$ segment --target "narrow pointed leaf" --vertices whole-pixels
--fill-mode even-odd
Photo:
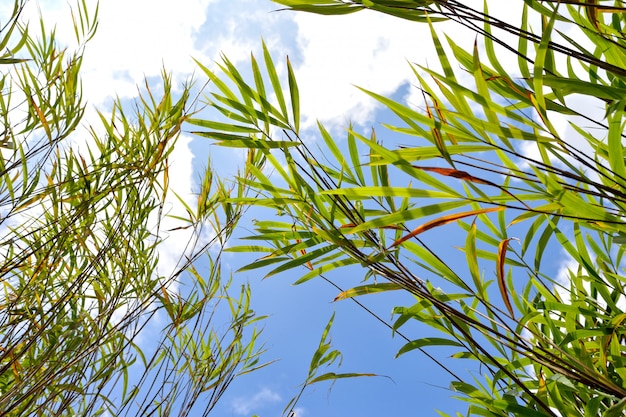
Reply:
[[[290,94],[293,116],[293,121],[295,129],[295,133],[299,134],[300,114],[299,91],[296,80],[289,58],[287,56],[287,62],[288,78]]]
[[[443,338],[434,337],[430,338],[425,338],[414,340],[405,344],[399,351],[396,355],[397,357],[403,354],[412,350],[419,349],[428,346],[450,346],[463,347],[463,345],[453,340]]]
[[[514,317],[514,312],[508,295],[508,291],[506,285],[506,281],[505,277],[504,268],[506,258],[506,254],[509,241],[513,238],[509,238],[501,241],[498,248],[498,255],[496,263],[497,275],[497,280],[500,292],[504,303],[511,316]]]
[[[337,295],[333,301],[336,301],[359,296],[381,292],[397,290],[403,289],[403,287],[397,284],[393,283],[376,283],[378,284],[365,285],[352,288],[348,290],[344,291]]]
[[[503,207],[497,207],[493,208],[490,208],[475,210],[443,216],[437,219],[428,222],[414,229],[412,232],[397,240],[391,245],[391,248],[399,245],[405,241],[435,227],[442,226],[466,217],[503,210]]]

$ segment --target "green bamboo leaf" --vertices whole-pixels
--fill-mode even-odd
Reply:
[[[623,121],[624,112],[623,107],[608,115],[608,122],[609,126],[607,139],[608,143],[609,162],[612,170],[615,174],[615,176],[619,183],[626,184],[626,167],[624,159],[624,147],[622,143],[622,137],[624,130],[625,132],[626,125]],[[623,101],[624,97],[626,97],[626,90],[625,88],[621,100]]]
[[[471,225],[466,237],[466,242],[465,246],[466,250],[466,257],[468,266],[473,282],[478,294],[484,299],[486,299],[483,282],[478,266],[478,261],[476,249],[476,225],[474,220]]]
[[[347,139],[349,152],[353,171],[358,179],[360,185],[365,185],[365,181],[361,164],[360,156],[359,156],[356,139],[352,131],[353,127],[351,123],[348,128],[348,132]]]
[[[311,271],[304,275],[295,282],[294,281],[294,285],[298,285],[310,280],[314,278],[338,268],[356,264],[361,262],[357,260],[352,258],[347,258],[341,260],[325,264]]]
[[[191,133],[204,137],[217,140],[216,144],[220,146],[249,149],[262,149],[266,150],[271,149],[282,149],[299,145],[299,143],[288,141],[273,141],[253,139],[252,138],[228,134],[227,133],[215,132],[197,131]]]
[[[500,241],[485,231],[476,228],[474,233],[479,240],[488,244],[494,247],[498,247]],[[464,230],[469,233],[472,226],[464,222],[460,221],[457,224]]]
[[[403,289],[403,287],[397,284],[393,283],[377,283],[367,285],[359,286],[343,291],[338,295],[337,295],[333,301],[336,301],[345,299],[364,295]]]
[[[465,201],[450,201],[452,202],[438,203],[415,208],[400,212],[396,212],[369,220],[345,231],[346,234],[358,233],[363,231],[390,226],[394,226],[401,225],[409,221],[421,218],[426,216],[438,214],[467,205],[469,203]]]
[[[236,85],[244,102],[247,107],[252,107],[254,99],[256,94],[250,85],[245,81],[243,77],[238,70],[227,57],[226,55],[222,54],[221,59],[224,65],[218,63],[218,67],[222,70],[224,74],[230,78]]]
[[[260,268],[270,265],[290,260],[290,258],[286,257],[266,257],[249,264],[242,267],[237,270],[238,272],[242,272]]]
[[[494,47],[493,39],[494,35],[492,31],[492,26],[489,21],[485,20],[483,27],[485,34],[484,40],[485,44],[485,50],[487,54],[489,61],[499,75],[509,78],[506,70],[501,66],[500,62],[497,57]],[[488,3],[487,0],[484,0],[483,4],[483,8],[485,15],[489,15]]]
[[[486,82],[479,56],[477,42],[474,42],[472,65],[472,73],[473,73],[478,95],[483,99],[485,103],[493,103],[489,89]],[[482,109],[487,117],[488,121],[495,126],[499,126],[501,125],[496,114],[493,110],[492,105],[483,105]]]
[[[423,246],[412,241],[406,241],[402,247],[417,257],[414,262],[426,270],[438,275],[460,288],[467,290],[467,286],[463,280],[451,269],[451,267],[433,253]],[[481,254],[478,250],[477,254]]]
[[[251,63],[253,75],[255,82],[256,90],[255,99],[256,97],[258,102],[260,97],[265,97],[267,96],[263,79],[260,69],[253,54],[251,54]],[[263,105],[263,109],[266,113],[269,109],[267,106],[267,100],[260,103],[266,105]]]
[[[317,349],[314,353],[311,360],[310,364],[309,373],[309,377],[315,374],[316,370],[318,369],[321,364],[326,352],[330,347],[330,340],[329,334],[334,321],[335,313],[334,311],[324,329]]]
[[[207,120],[203,119],[191,118],[187,119],[187,123],[198,126],[218,131],[236,133],[240,133],[255,134],[260,133],[258,128],[254,127],[241,125],[237,125]]]
[[[456,82],[456,78],[451,64],[436,32],[432,21],[429,22],[429,26],[431,37],[435,46],[435,49],[443,70],[444,70],[445,78]]]
[[[242,116],[236,113],[231,109],[218,105],[220,104],[215,103],[211,103],[211,106],[217,110],[223,115],[229,119],[229,120],[239,122],[239,123],[250,124],[250,122],[249,118],[245,117]]]
[[[286,6],[295,11],[301,11],[325,15],[341,15],[353,13],[364,8],[364,6],[332,0],[316,0],[314,5],[310,1],[297,0],[272,0],[275,2]]]
[[[289,125],[282,121],[255,108],[252,104],[248,105],[240,102],[240,101],[232,99],[214,94],[212,95],[219,101],[225,104],[241,114],[244,118],[234,118],[232,115],[232,110],[225,113],[228,117],[238,121],[242,120],[249,123],[256,124],[260,120],[271,124],[282,129],[289,129]],[[217,107],[213,103],[212,107]]]
[[[265,64],[273,89],[275,95],[278,101],[282,116],[286,121],[288,118],[287,109],[282,88],[277,74],[276,69],[268,49],[264,41],[262,41],[263,51]]]
[[[449,346],[464,347],[462,344],[456,341],[448,339],[435,337],[431,337],[429,338],[425,338],[414,340],[405,344],[399,351],[395,356],[398,357],[405,353],[416,349],[420,349],[427,346]]]
[[[336,145],[336,141],[332,138],[330,134],[322,124],[318,121],[317,123],[319,131],[327,147],[340,165],[343,173],[346,175],[350,175],[351,171],[342,153]]]
[[[546,100],[543,92],[545,65],[550,55],[549,45],[553,28],[558,14],[555,9],[546,24],[545,19],[541,22],[544,25],[541,40],[537,49],[534,65],[532,82],[534,94],[530,97],[534,104],[535,109],[538,113],[547,129],[556,137],[558,136],[554,128],[548,118]]]
[[[402,158],[400,154],[389,150],[375,141],[365,138],[361,135],[354,133],[357,138],[367,144],[367,146],[371,148],[370,158],[374,159],[381,158],[388,164],[393,164],[404,172],[429,186],[441,191],[447,192],[451,194],[458,194],[454,188],[448,186],[444,183],[423,172],[414,168],[410,162]],[[377,175],[373,175],[373,179],[377,177]],[[369,165],[373,165],[371,161]]]
[[[318,249],[307,252],[303,249],[298,249],[298,251],[303,252],[300,256],[285,262],[283,264],[269,272],[264,276],[264,279],[282,272],[301,266],[307,266],[312,269],[311,263],[323,255],[335,250],[337,246],[331,244]]]
[[[626,409],[626,398],[622,398],[622,399],[615,403],[602,414],[602,417],[618,417],[623,415],[624,409]]]
[[[400,159],[410,161],[419,161],[423,160],[436,159],[440,157],[440,152],[436,147],[426,146],[421,146],[416,148],[404,148],[394,151],[398,155]],[[448,145],[447,150],[450,155],[467,155],[474,153],[486,152],[492,149],[491,147],[483,144],[478,144],[474,145]],[[383,125],[393,131],[394,131],[409,135],[413,135],[414,131],[410,129],[403,129],[387,125]],[[377,163],[384,163],[382,160]]]
[[[374,186],[367,186],[363,187],[343,188],[321,191],[320,194],[325,195],[342,195],[347,197],[352,200],[361,199],[368,199],[374,196],[399,197],[414,198],[427,198],[450,199],[454,199],[458,198],[457,195],[453,195],[446,192],[408,187]]]
[[[288,78],[290,94],[293,116],[293,121],[295,129],[295,133],[298,134],[299,132],[300,118],[300,111],[299,92],[295,76],[289,58],[287,57],[287,62]]]
[[[399,103],[394,100],[359,87],[357,88],[384,105],[397,115],[410,126],[417,131],[426,132],[426,131],[418,125],[415,121],[424,123],[431,127],[432,121],[426,116],[421,113],[414,110],[409,107]],[[360,136],[355,134],[358,138]]]
[[[441,17],[431,14],[427,11],[415,7],[415,3],[409,3],[399,4],[396,2],[384,4],[388,2],[379,1],[373,2],[375,1],[364,0],[363,3],[367,2],[372,4],[367,8],[369,9],[384,13],[396,17],[411,21],[424,23],[439,22],[447,20],[445,17]],[[424,1],[420,2],[424,7],[431,2]]]
[[[273,253],[276,249],[271,247],[266,246],[254,245],[242,245],[238,246],[234,246],[225,248],[224,251],[229,252],[234,252],[238,253],[245,252],[254,252],[258,253],[263,252]]]
[[[202,71],[208,76],[212,83],[216,85],[221,92],[227,97],[231,99],[236,101],[237,97],[227,85],[218,77],[210,70],[200,62],[194,58],[195,63],[199,66]]]
[[[29,61],[28,59],[10,58],[8,58],[0,57],[0,65],[10,65],[27,62]]]
[[[476,252],[478,258],[487,260],[491,262],[495,263],[498,258],[496,253],[487,250],[481,249],[477,249]],[[521,262],[519,262],[509,258],[505,259],[505,265],[509,265],[515,267],[526,268],[527,265]],[[465,251],[465,248],[456,248],[462,251]],[[465,288],[465,285],[462,286]]]
[[[493,406],[506,412],[512,414],[516,416],[527,417],[545,417],[546,415],[544,412],[536,411],[528,407],[509,402],[509,401],[497,399],[493,401]]]
[[[340,379],[350,378],[365,377],[374,377],[380,375],[369,373],[342,373],[338,374],[333,372],[330,372],[317,376],[309,381],[308,380],[308,384],[311,384],[324,381],[330,381],[328,380],[334,381]]]
[[[583,94],[606,100],[622,100],[626,95],[626,88],[622,88],[617,86],[608,86],[576,79],[562,77],[551,75],[543,75],[543,84],[554,89],[558,89],[561,93],[566,95],[573,94]]]

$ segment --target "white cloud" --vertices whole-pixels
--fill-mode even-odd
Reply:
[[[294,410],[294,417],[305,417],[306,414],[307,416],[305,409],[302,407],[296,407]]]
[[[98,4],[98,31],[86,48],[81,70],[84,96],[90,104],[101,108],[109,105],[112,97],[128,98],[137,97],[137,85],[143,83],[144,78],[158,77],[164,68],[175,75],[178,82],[187,79],[196,69],[192,57],[203,57],[201,50],[196,48],[199,32],[207,20],[210,7],[217,0],[186,0],[184,6],[165,0],[136,0],[129,2],[122,0],[108,0]],[[48,30],[54,29],[60,45],[74,47],[76,43],[70,8],[77,10],[74,4],[48,0],[28,2],[21,18],[22,22],[30,22],[32,32],[41,14]],[[92,16],[96,9],[96,2],[87,2],[88,12]]]
[[[403,85],[416,84],[417,80],[410,67],[409,62],[438,70],[440,65],[428,25],[400,19],[380,13],[365,10],[350,15],[332,17],[303,13],[297,13],[294,19],[298,26],[297,44],[302,58],[295,69],[301,94],[304,127],[312,126],[316,119],[335,125],[345,126],[349,120],[360,124],[370,123],[377,106],[376,102],[353,86],[356,85],[383,95],[393,94]],[[476,33],[453,22],[442,22],[433,24],[443,45],[447,48],[447,42],[443,33],[469,51],[477,37]],[[511,20],[511,6],[502,2],[490,2],[493,15]],[[421,91],[412,87],[404,98],[412,107],[420,107],[423,103]],[[510,52],[500,56],[505,67],[516,67],[517,57]],[[500,38],[515,46],[517,42],[513,36],[500,34]],[[462,82],[472,76],[454,68]],[[482,1],[470,1],[469,5],[482,11]],[[513,13],[516,19],[520,18],[521,13]],[[486,55],[482,52],[482,56],[486,61]]]
[[[249,415],[259,409],[266,405],[277,402],[281,400],[281,396],[277,393],[268,388],[263,388],[251,397],[238,397],[233,400],[231,404],[233,412],[238,415]]]
[[[579,263],[568,254],[563,251],[564,256],[560,262],[556,275],[555,284],[554,288],[564,304],[569,304],[571,296],[571,273],[576,273],[579,267]]]
[[[284,54],[292,53],[293,49],[289,45],[292,41],[293,37],[291,33],[295,28],[293,24],[293,14],[282,12],[274,13],[278,5],[270,1],[246,0],[218,0],[207,11],[207,21],[200,32],[195,45],[209,61],[204,64],[208,66],[213,61],[219,59],[222,52],[235,64],[248,61],[252,51],[260,51],[262,36],[269,48],[278,51],[282,58]]]
[[[176,75],[178,80],[183,80],[196,69],[192,57],[197,51],[194,46],[196,33],[206,21],[208,6],[213,0],[186,0],[184,6],[164,0],[137,0],[130,2],[119,0],[110,0],[99,3],[99,21],[97,34],[87,47],[82,74],[86,97],[94,104],[102,103],[106,99],[115,95],[122,97],[133,97],[137,95],[136,85],[142,83],[144,77],[154,77],[159,75],[163,68]]]
[[[298,26],[298,44],[303,58],[295,68],[302,100],[304,126],[312,126],[317,118],[326,123],[345,125],[349,119],[359,124],[370,121],[377,104],[353,86],[356,85],[381,94],[390,94],[407,82],[414,79],[407,60],[433,55],[424,41],[429,27],[367,11],[362,11],[352,15],[336,17],[329,17],[303,13],[296,15],[295,20]]]

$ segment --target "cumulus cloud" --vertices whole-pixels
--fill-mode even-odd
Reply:
[[[161,0],[139,0],[131,2],[120,0],[110,0],[106,2],[100,2],[98,32],[87,50],[82,74],[86,96],[96,105],[114,94],[121,97],[134,97],[137,93],[136,85],[141,83],[145,77],[158,76],[163,68],[181,77],[186,77],[196,69],[191,56],[198,52],[195,48],[195,36],[206,20],[208,7],[213,0],[187,0],[182,8],[180,4]]]
[[[297,42],[302,58],[295,68],[299,84],[303,110],[304,126],[312,126],[317,118],[331,124],[345,125],[348,119],[361,124],[370,120],[376,108],[376,102],[353,86],[356,85],[383,94],[391,94],[408,81],[415,79],[406,60],[428,56],[433,53],[423,41],[428,34],[427,26],[391,18],[379,13],[362,11],[348,16],[328,17],[302,13],[296,15],[295,21],[298,26]]]
[[[293,409],[294,413],[294,417],[305,417],[305,415],[308,415],[303,407],[297,407]]]
[[[418,82],[408,63],[413,63],[436,70],[440,69],[439,60],[431,38],[430,29],[427,24],[412,22],[366,10],[345,16],[328,17],[304,13],[297,14],[294,19],[297,26],[297,46],[301,57],[295,68],[300,88],[304,126],[311,127],[317,118],[334,126],[345,126],[348,120],[360,124],[370,123],[378,107],[375,101],[357,89],[356,85],[383,95],[391,95],[403,86]],[[442,22],[434,25],[446,49],[447,43],[444,33],[463,48],[471,49],[477,37],[475,32],[453,22]],[[512,17],[519,18],[522,13],[512,13],[511,5],[500,2],[490,2],[490,12],[506,21]],[[412,87],[403,99],[415,108],[423,104],[421,90]],[[500,56],[505,67],[515,66],[518,58],[510,52]],[[499,34],[500,38],[515,47],[517,40],[511,35]],[[468,4],[478,10],[483,10],[483,1],[469,1]],[[470,79],[471,75],[458,71],[458,77]]]
[[[164,67],[169,71],[184,77],[194,71],[195,65],[191,57],[196,52],[195,43],[199,31],[206,20],[209,7],[215,0],[186,0],[184,6],[163,0],[138,0],[131,2],[120,0],[111,0],[104,2],[100,2],[98,8],[98,26],[96,35],[91,41],[85,52],[81,72],[85,97],[93,105],[99,106],[112,97],[135,97],[137,93],[136,85],[142,83],[144,78],[158,76]],[[49,0],[29,1],[22,15],[22,20],[33,25],[38,21],[41,14],[48,29],[55,29],[57,40],[64,46],[72,46],[76,43],[70,8],[74,4]],[[95,3],[88,2],[88,14],[92,15],[96,12]]]
[[[264,387],[251,397],[236,397],[231,403],[232,410],[237,415],[249,415],[254,412],[267,405],[281,401],[281,396],[277,393],[268,388]]]
[[[555,290],[565,304],[569,304],[571,295],[570,293],[571,287],[571,274],[576,272],[580,267],[579,263],[568,254],[562,250],[562,257],[556,274],[555,285]]]

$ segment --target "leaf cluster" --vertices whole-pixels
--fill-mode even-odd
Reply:
[[[229,293],[230,282],[222,278],[219,250],[210,255],[207,248],[225,244],[243,209],[224,200],[232,191],[207,168],[201,181],[197,207],[191,208],[169,183],[169,159],[185,122],[193,112],[192,83],[182,86],[182,92],[175,94],[169,74],[163,72],[160,96],[148,82],[131,111],[117,99],[109,112],[99,112],[100,123],[80,130],[85,107],[79,74],[84,50],[96,31],[98,8],[91,9],[81,0],[72,10],[77,49],[59,48],[54,31],[49,31],[41,18],[36,36],[19,20],[26,1],[16,0],[10,20],[0,30],[0,118],[2,122],[0,164],[0,414],[9,416],[42,415],[207,415],[235,377],[259,367],[258,320],[249,304],[249,288],[243,286],[237,296]],[[162,228],[165,220],[176,220],[175,230],[190,230],[188,246],[174,270],[164,275],[159,268],[159,255],[169,231]],[[166,207],[172,200],[186,206],[188,217],[170,217]],[[203,276],[192,266],[199,258],[208,256],[208,273]],[[203,228],[214,231],[210,242],[198,241]],[[218,332],[214,316],[219,315],[228,321]],[[146,334],[153,335],[149,346],[139,340]],[[81,153],[73,143],[82,141],[87,144]],[[155,320],[166,324],[155,330]]]
[[[363,283],[340,293],[337,300],[401,289],[415,296],[415,305],[395,307],[392,329],[402,335],[408,321],[418,321],[431,327],[439,336],[411,338],[398,354],[439,345],[456,349],[452,357],[479,361],[482,372],[470,379],[447,369],[453,378],[452,389],[469,404],[468,415],[498,416],[617,415],[623,411],[626,392],[623,334],[625,293],[623,270],[625,158],[623,145],[626,73],[624,27],[625,10],[621,2],[524,2],[520,26],[511,26],[489,15],[487,4],[479,11],[457,1],[276,1],[292,9],[323,14],[347,14],[367,8],[429,25],[442,70],[412,65],[425,103],[420,110],[370,91],[361,90],[396,115],[398,123],[384,125],[384,129],[404,136],[409,144],[393,149],[380,142],[375,131],[365,136],[349,125],[345,139],[334,138],[320,122],[316,133],[324,145],[323,157],[300,138],[297,85],[291,67],[287,76],[293,111],[287,116],[275,68],[265,49],[265,74],[252,58],[253,83],[245,81],[226,59],[221,67],[225,78],[209,75],[222,93],[210,102],[233,122],[216,125],[196,118],[191,122],[209,129],[199,134],[229,146],[247,145],[256,160],[265,163],[265,170],[252,163],[249,171],[254,177],[239,180],[258,194],[258,198],[231,201],[276,210],[280,218],[259,220],[249,240],[260,242],[231,249],[263,255],[242,269],[270,268],[266,276],[302,268],[297,284],[320,278],[338,285],[339,271],[361,272]],[[468,51],[437,32],[435,23],[438,18],[453,20],[480,33],[481,44]],[[455,224],[466,237],[460,244],[466,267],[449,261],[449,248],[441,249],[432,230],[451,228]],[[570,105],[575,94],[605,106],[605,117],[598,121]],[[545,260],[562,249],[574,262],[563,281]],[[517,55],[518,68],[505,68],[499,58],[503,47]],[[566,119],[578,138],[565,137],[552,120]],[[516,35],[517,45],[506,45],[497,32]],[[567,31],[578,31],[593,47],[585,47]],[[235,95],[220,79],[228,79],[238,87]],[[271,78],[273,91],[266,90],[263,77]],[[272,95],[277,97],[278,105],[267,102]]]

